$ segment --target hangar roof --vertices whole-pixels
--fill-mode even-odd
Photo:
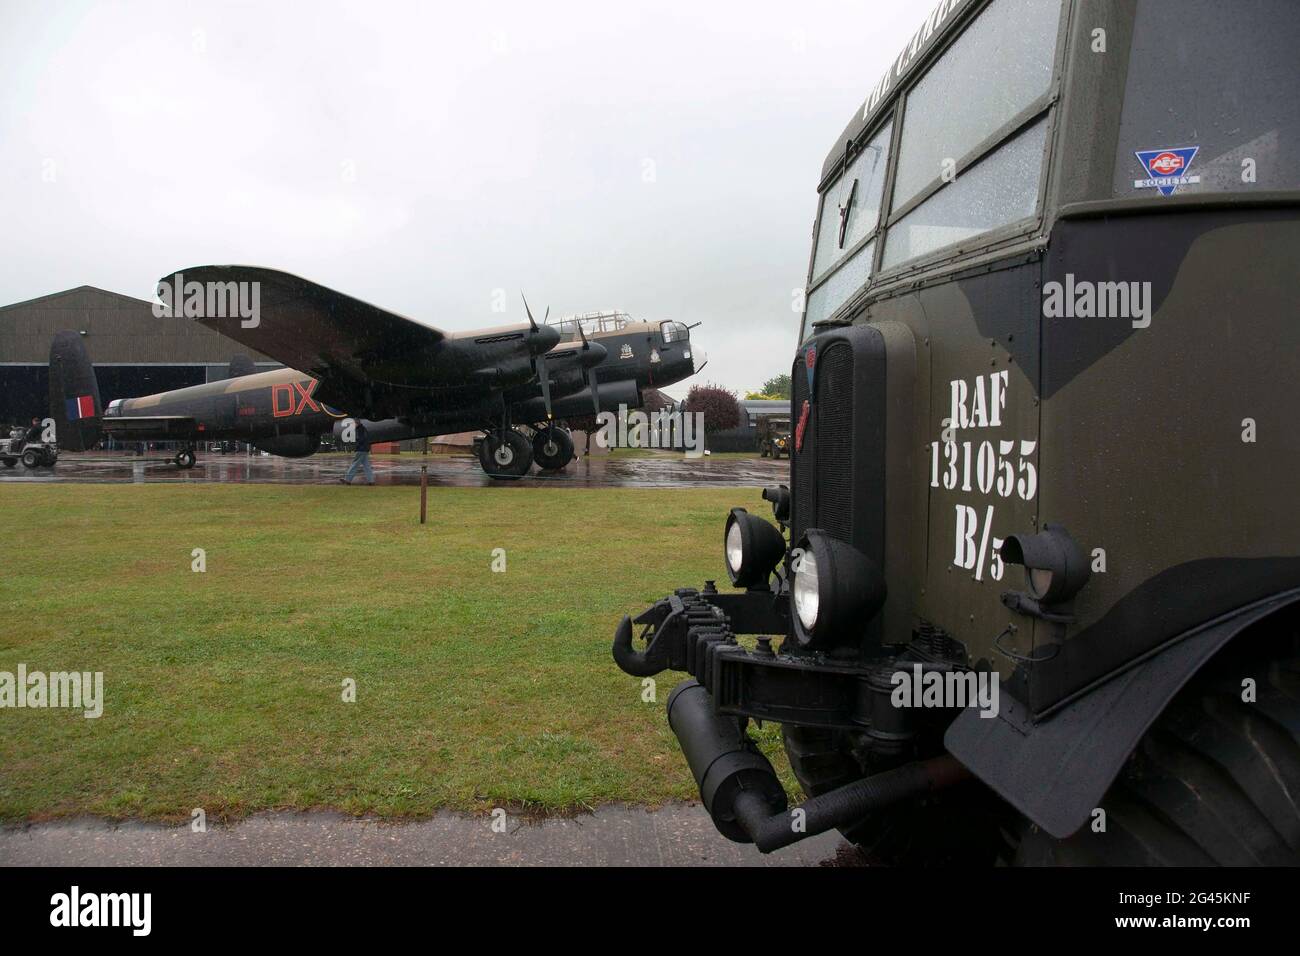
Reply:
[[[47,364],[50,343],[56,331],[67,329],[83,332],[87,349],[93,364],[227,364],[235,353],[251,351],[193,320],[180,317],[154,317],[152,302],[86,285],[0,307],[0,364]],[[274,362],[260,353],[250,353],[255,362]]]

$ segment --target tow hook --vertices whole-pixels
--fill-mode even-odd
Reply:
[[[664,670],[687,670],[687,637],[691,628],[703,624],[717,623],[725,616],[706,601],[699,599],[701,593],[691,589],[683,589],[658,601],[635,618],[623,616],[614,636],[612,654],[616,664],[627,674],[640,677],[652,676]],[[646,648],[640,652],[634,648],[634,625],[643,625],[642,637],[646,640]]]

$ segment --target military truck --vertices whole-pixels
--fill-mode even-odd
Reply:
[[[1300,847],[1300,510],[1294,505],[1300,456],[1292,393],[1300,375],[1300,71],[1300,4],[1277,0],[1240,5],[1204,0],[956,0],[940,4],[837,138],[821,171],[805,311],[792,367],[795,434],[789,484],[765,490],[776,523],[735,507],[722,527],[727,584],[685,586],[617,626],[613,655],[623,670],[644,679],[669,669],[691,674],[668,697],[668,719],[718,831],[767,852],[835,827],[880,861],[1140,864],[1296,864]],[[794,808],[748,723],[780,723],[786,756],[806,798]]]
[[[791,421],[787,416],[761,415],[757,418],[756,427],[760,456],[776,459],[790,456],[792,444]]]

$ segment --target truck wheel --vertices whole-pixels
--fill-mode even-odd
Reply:
[[[1009,848],[1003,838],[1003,811],[987,789],[977,783],[968,783],[923,802],[899,807],[840,831],[846,840],[858,845],[871,861],[887,865],[989,865],[1009,857]],[[784,748],[795,776],[809,798],[863,778],[869,774],[851,754],[846,735],[829,730],[788,725],[782,727]]]
[[[1093,833],[1091,821],[1069,839],[1059,841],[1026,822],[1015,862],[1024,865],[1300,865],[1300,637],[1294,629],[1278,632],[1241,635],[1194,676],[1149,729],[1102,801],[1106,831]],[[1243,702],[1244,679],[1255,681],[1256,701]]]
[[[40,465],[40,457],[35,450],[30,449],[23,452],[21,460],[25,468],[30,469],[34,469]]]
[[[9,469],[16,467],[17,459],[10,457],[5,457],[3,461],[4,466]]]

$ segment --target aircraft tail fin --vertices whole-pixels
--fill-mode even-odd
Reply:
[[[83,451],[94,446],[100,437],[100,420],[103,410],[96,376],[81,336],[76,331],[61,331],[56,333],[51,345],[49,363],[50,413],[56,424],[56,439],[62,450]]]
[[[245,376],[254,373],[256,370],[255,364],[249,355],[245,353],[237,353],[231,358],[228,369],[228,377],[233,378]]]

